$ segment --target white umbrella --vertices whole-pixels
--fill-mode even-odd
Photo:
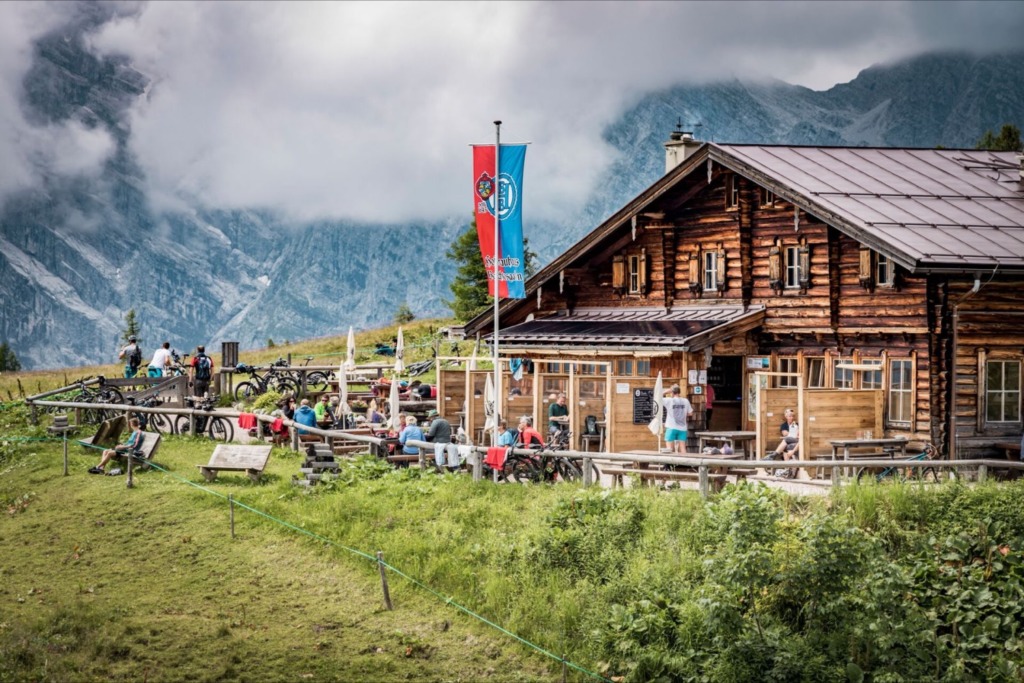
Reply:
[[[662,413],[663,401],[663,379],[660,370],[656,380],[654,391],[654,415],[648,426],[651,432],[659,437],[659,449],[660,447],[660,439],[663,429]]]
[[[348,415],[351,411],[348,401],[347,374],[346,366],[343,362],[339,368],[338,374],[339,390],[339,398],[340,408],[342,415]]]
[[[405,371],[404,356],[404,341],[402,328],[400,326],[397,335],[397,339],[395,353],[395,363],[394,367],[397,380],[397,375]]]
[[[355,358],[355,352],[356,350],[354,332],[352,326],[350,326],[347,345],[347,356],[343,366],[348,370],[353,371],[356,369]]]
[[[401,430],[401,426],[399,423],[399,413],[400,409],[399,394],[399,384],[397,378],[391,382],[389,401],[391,426],[396,432]]]
[[[484,410],[485,420],[484,429],[488,430],[492,429],[496,426],[495,421],[495,390],[491,375],[489,373],[486,377],[484,396]]]
[[[477,371],[477,352],[478,342],[474,344],[472,354],[469,363],[469,371]]]

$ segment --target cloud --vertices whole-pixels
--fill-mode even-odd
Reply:
[[[470,143],[489,143],[494,137],[493,119],[503,119],[502,141],[530,141],[525,191],[528,217],[556,218],[571,214],[586,199],[613,152],[601,140],[602,131],[640,94],[678,83],[736,77],[749,80],[773,78],[821,89],[853,78],[862,68],[929,50],[950,48],[995,50],[1017,47],[1024,23],[1024,3],[832,2],[709,2],[269,3],[150,2],[112,20],[90,37],[96,53],[126,55],[153,83],[130,110],[131,148],[145,171],[151,199],[158,208],[197,204],[218,208],[263,208],[296,220],[335,218],[394,222],[470,214]],[[102,141],[77,138],[81,170],[104,153]],[[31,181],[11,175],[11,183]]]
[[[0,201],[13,193],[35,187],[48,175],[85,175],[98,173],[114,148],[112,137],[103,128],[91,128],[76,119],[54,123],[33,123],[26,118],[22,105],[23,80],[32,63],[34,42],[40,37],[61,26],[67,21],[67,8],[56,4],[18,2],[0,4],[0,156],[4,161],[0,166]]]

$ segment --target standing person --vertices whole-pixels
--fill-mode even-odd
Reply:
[[[165,341],[159,349],[155,352],[153,357],[148,366],[147,372],[147,376],[155,378],[165,376],[172,362],[172,358],[169,341]]]
[[[686,444],[688,433],[687,419],[693,412],[693,408],[688,399],[681,396],[681,387],[677,384],[673,384],[670,390],[670,396],[664,399],[663,403],[666,415],[665,426],[665,439],[671,450],[676,453],[686,454]]]
[[[209,389],[209,385],[213,375],[213,362],[211,358],[205,354],[205,346],[199,344],[196,353],[191,362],[190,376],[193,387],[193,395],[198,396],[204,396],[208,394]]]
[[[568,428],[567,418],[569,413],[565,393],[559,393],[556,398],[555,402],[549,405],[548,413],[549,423],[549,431],[552,436],[559,431]]]
[[[118,358],[124,360],[125,364],[124,373],[125,378],[130,378],[135,377],[142,363],[142,351],[135,335],[131,335],[128,340],[130,342],[120,350]]]
[[[705,429],[710,431],[711,427],[713,408],[713,403],[715,399],[715,391],[713,386],[709,383],[706,385],[705,402]]]

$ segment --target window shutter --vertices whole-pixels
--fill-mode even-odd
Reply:
[[[640,292],[645,295],[649,292],[648,274],[646,249],[642,249],[641,252],[638,265],[639,272]]]
[[[799,269],[799,284],[801,290],[806,290],[810,284],[810,247],[806,242],[802,242],[798,249]]]
[[[869,288],[873,285],[873,257],[872,250],[865,246],[861,246],[859,252],[859,281],[862,287]]]
[[[717,288],[719,292],[723,292],[727,289],[726,280],[726,253],[724,248],[719,248],[717,256]]]
[[[620,294],[625,291],[626,283],[626,277],[625,260],[624,255],[620,254],[613,257],[612,264],[612,285],[613,291]]]
[[[773,289],[779,290],[783,288],[782,273],[782,259],[780,247],[776,244],[771,247],[769,251],[769,286]]]
[[[699,248],[690,253],[689,260],[689,278],[689,290],[696,295],[702,292],[702,279],[701,275],[702,261],[700,249]]]

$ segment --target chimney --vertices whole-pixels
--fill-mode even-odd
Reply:
[[[700,147],[702,143],[695,139],[691,131],[683,131],[681,123],[677,123],[676,130],[670,134],[670,140],[664,143],[666,151],[666,165],[665,172],[667,173],[690,157]]]

